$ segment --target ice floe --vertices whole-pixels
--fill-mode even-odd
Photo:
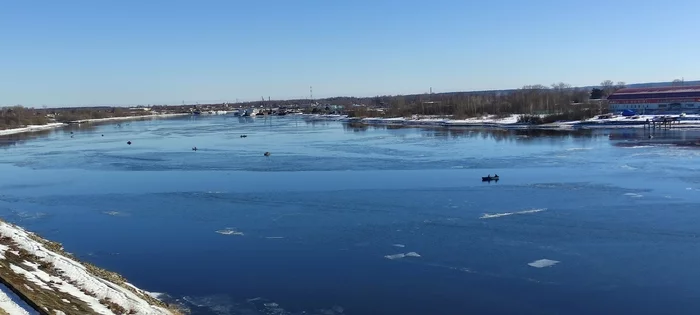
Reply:
[[[539,268],[550,267],[555,265],[559,263],[559,261],[547,259],[539,259],[541,260],[537,260],[530,263],[528,263],[528,265],[535,268]]]
[[[486,214],[486,213],[481,216],[480,219],[489,219],[507,216],[513,215],[528,214],[541,212],[546,211],[546,208],[542,208],[540,209],[536,209],[526,210],[515,212],[498,213],[494,214]]]
[[[392,260],[401,259],[407,257],[413,257],[417,258],[421,257],[421,255],[415,252],[410,252],[406,253],[402,253],[390,255],[383,256],[386,258]]]
[[[225,229],[214,231],[217,233],[224,235],[233,235],[242,236],[245,234],[242,232],[236,231],[235,229],[231,228],[225,228]]]

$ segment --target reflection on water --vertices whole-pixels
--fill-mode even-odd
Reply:
[[[14,146],[23,142],[43,137],[59,132],[59,129],[48,129],[46,130],[42,130],[38,131],[15,134],[0,136],[0,147]]]
[[[700,130],[662,129],[653,130],[643,129],[623,129],[610,132],[609,138],[614,146],[623,147],[647,146],[656,145],[667,145],[687,147],[700,147]]]
[[[588,129],[570,130],[554,130],[532,129],[502,129],[475,127],[467,127],[449,128],[437,126],[420,126],[422,136],[440,138],[473,138],[492,139],[498,141],[508,140],[515,141],[533,141],[537,138],[541,138],[545,137],[552,138],[592,138],[606,136],[609,131],[592,130]],[[416,129],[416,127],[395,125],[371,125],[356,123],[343,124],[344,131],[355,132],[361,132],[383,130],[391,131],[394,130],[407,130]]]
[[[422,126],[421,136],[436,138],[472,138],[489,139],[498,142],[504,141],[521,143],[565,140],[584,141],[595,138],[608,137],[614,145],[623,147],[645,145],[670,145],[694,147],[700,146],[700,130],[675,129],[664,129],[650,130],[642,128],[616,129],[588,129],[566,130],[530,129],[504,129],[473,127],[448,128],[436,126],[432,127]],[[343,124],[343,129],[347,132],[359,133],[379,130],[390,131],[415,129],[417,127],[393,125],[371,125],[356,123]],[[329,122],[322,122],[328,125]]]

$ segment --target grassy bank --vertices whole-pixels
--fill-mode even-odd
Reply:
[[[0,279],[31,306],[43,314],[99,314],[141,314],[178,315],[182,314],[178,309],[152,297],[146,292],[131,285],[120,275],[80,261],[64,251],[61,244],[49,241],[9,223],[0,221]]]

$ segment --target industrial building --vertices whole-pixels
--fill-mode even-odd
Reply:
[[[638,114],[678,114],[682,113],[691,114],[700,114],[700,86],[670,86],[668,87],[638,88],[627,88],[616,91],[607,98],[612,113],[631,112]]]

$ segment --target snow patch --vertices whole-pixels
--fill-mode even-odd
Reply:
[[[11,238],[16,245],[44,262],[51,264],[56,271],[68,280],[64,280],[37,269],[29,271],[14,265],[9,266],[13,271],[26,277],[29,281],[49,290],[58,290],[69,294],[87,303],[98,314],[113,314],[110,310],[98,301],[102,299],[108,299],[113,302],[128,310],[133,310],[134,314],[165,315],[170,315],[169,311],[163,308],[152,305],[131,291],[107,280],[93,276],[82,264],[72,259],[47,249],[43,244],[33,240],[28,232],[21,228],[4,222],[0,222],[0,235]],[[94,296],[89,296],[81,291],[91,292]],[[26,266],[39,267],[34,263],[30,263]],[[54,287],[52,289],[48,284]]]
[[[0,130],[0,135],[8,135],[28,132],[32,132],[50,129],[57,128],[66,125],[62,123],[50,123],[52,124],[40,125],[30,125],[26,127],[21,128],[17,128],[4,130]]]
[[[13,301],[9,295],[5,293],[4,290],[0,290],[0,310],[2,310],[9,314],[14,315],[29,315],[30,313],[14,301]]]
[[[636,193],[626,193],[623,195],[633,198],[639,198],[643,197],[643,195]]]
[[[406,246],[402,244],[393,244],[392,246],[396,247],[403,248]]]

